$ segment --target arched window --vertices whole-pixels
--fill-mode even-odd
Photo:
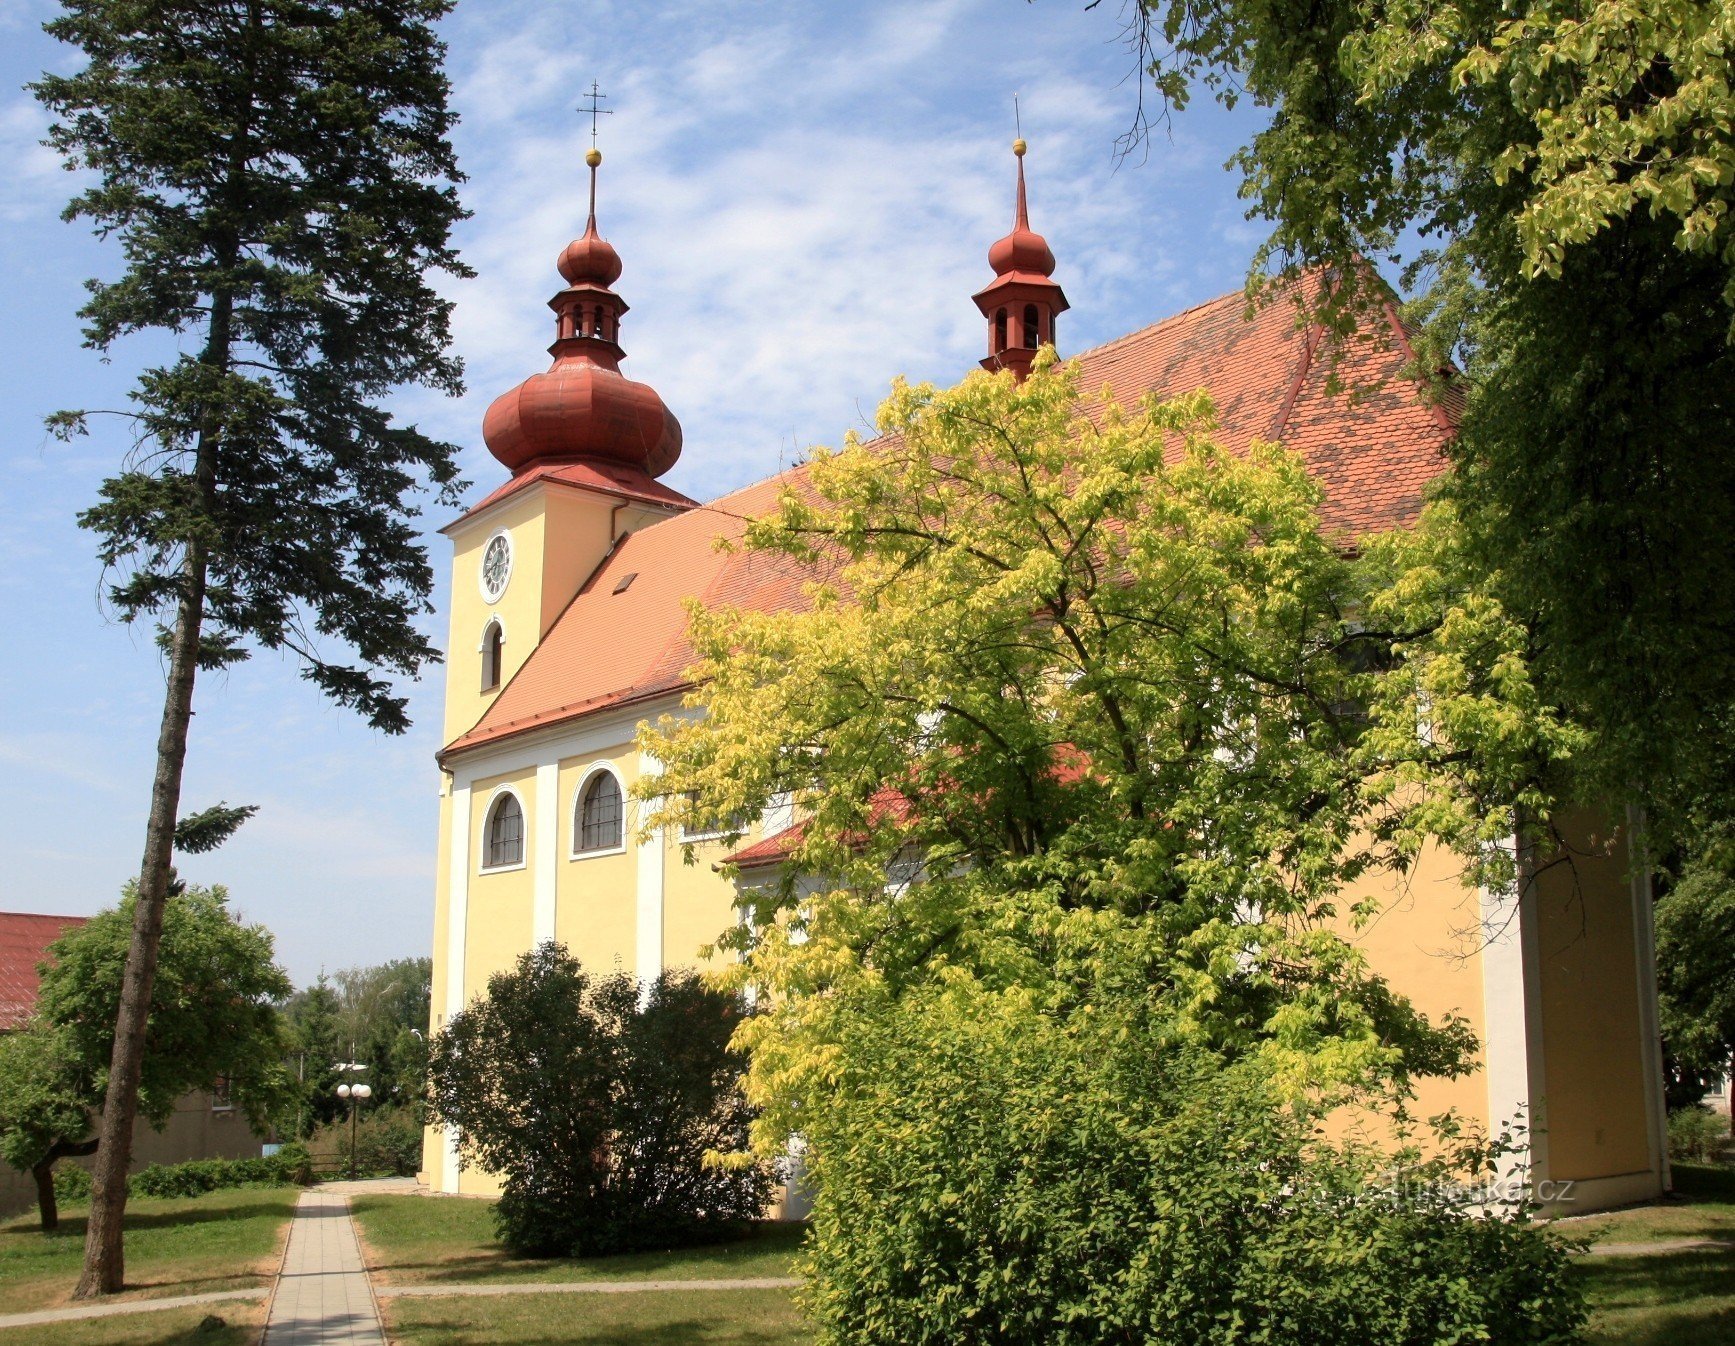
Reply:
[[[489,815],[486,832],[486,868],[505,867],[522,864],[524,859],[524,821],[521,806],[516,796],[505,792],[495,803]]]
[[[1024,310],[1023,321],[1024,337],[1023,346],[1027,349],[1034,349],[1040,344],[1039,327],[1039,316],[1037,307],[1033,304],[1027,304]]]
[[[579,853],[616,849],[622,845],[623,820],[622,797],[618,782],[609,770],[598,770],[581,792],[575,820],[575,851]]]
[[[994,322],[994,344],[993,353],[997,354],[1005,350],[1007,345],[1008,323],[1007,311],[1003,308],[997,311]]]
[[[503,630],[498,620],[491,619],[485,629],[481,645],[481,690],[486,693],[499,687],[502,674],[502,656]]]

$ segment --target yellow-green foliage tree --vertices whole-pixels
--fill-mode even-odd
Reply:
[[[1431,837],[1463,853],[1465,882],[1509,882],[1513,808],[1545,811],[1544,767],[1573,746],[1575,731],[1538,702],[1522,657],[1523,634],[1497,605],[1468,590],[1441,510],[1410,534],[1361,540],[1359,560],[1318,524],[1319,490],[1295,455],[1265,444],[1238,458],[1211,445],[1213,409],[1203,393],[1123,410],[1107,395],[1081,400],[1076,371],[1045,359],[1027,382],[973,375],[953,390],[898,385],[878,414],[882,440],[818,453],[773,515],[750,524],[742,543],[810,570],[809,603],[785,612],[692,608],[700,718],[646,728],[642,744],[665,764],[657,818],[717,830],[787,794],[806,819],[781,883],[756,891],[749,921],[724,939],[744,952],[741,975],[778,1007],[752,1024],[756,1098],[768,1144],[795,1128],[804,1093],[823,1079],[828,1020],[858,995],[896,995],[912,984],[959,975],[1050,987],[1057,1004],[1089,995],[1102,978],[1132,977],[1160,992],[1189,1032],[1229,1049],[1267,1054],[1273,1072],[1307,1083],[1393,1077],[1445,1064],[1452,1052],[1372,976],[1339,932],[1341,890],[1372,867],[1406,867]]]
[[[920,1145],[906,1128],[954,1124],[933,1110],[904,1121],[852,1103],[890,1064],[875,1054],[922,1023],[946,1024],[962,1005],[1050,1024],[1074,1042],[1133,1037],[1141,1052],[1195,1052],[1274,1084],[1269,1105],[1401,1100],[1413,1076],[1461,1070],[1468,1037],[1456,1022],[1430,1023],[1385,985],[1345,937],[1344,886],[1375,867],[1406,867],[1431,839],[1461,852],[1466,882],[1509,883],[1514,806],[1545,812],[1544,767],[1575,744],[1575,732],[1538,701],[1522,657],[1523,633],[1496,604],[1466,589],[1448,514],[1436,511],[1412,535],[1362,540],[1359,559],[1319,527],[1319,492],[1298,458],[1268,444],[1236,457],[1212,447],[1212,408],[1203,394],[1128,408],[1080,392],[1077,373],[1044,354],[1027,383],[979,373],[952,390],[897,385],[878,415],[882,440],[819,452],[770,517],[751,523],[741,544],[809,572],[808,602],[798,611],[692,610],[699,718],[646,728],[641,744],[665,764],[653,820],[719,831],[787,795],[805,820],[781,879],[754,891],[744,923],[722,941],[742,955],[734,975],[766,1008],[742,1027],[761,1147],[806,1135],[820,1182],[816,1304],[842,1340],[896,1339],[851,1334],[835,1258],[866,1235],[827,1192],[877,1190]],[[938,1164],[906,1177],[911,1226],[966,1199]],[[1089,1091],[1067,1091],[1064,1070],[1049,1079],[1056,1134],[1084,1135],[1069,1119]],[[1033,1159],[1007,1156],[1008,1179]],[[929,1284],[960,1282],[955,1264]]]

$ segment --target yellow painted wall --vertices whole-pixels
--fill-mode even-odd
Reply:
[[[637,972],[638,853],[635,838],[636,806],[629,797],[638,777],[638,753],[632,743],[624,741],[608,750],[587,756],[563,759],[559,764],[560,830],[557,854],[555,937],[589,970],[605,975],[617,967],[630,972]],[[595,767],[612,767],[621,784],[624,805],[623,850],[573,856],[577,792]]]
[[[1436,1024],[1449,1012],[1465,1018],[1480,1043],[1486,1032],[1480,947],[1480,896],[1460,882],[1462,860],[1438,847],[1429,846],[1408,874],[1381,873],[1365,876],[1340,899],[1340,912],[1371,895],[1379,901],[1382,914],[1359,931],[1345,931],[1350,940],[1367,955],[1370,966]],[[1425,1118],[1451,1109],[1470,1122],[1490,1123],[1486,1078],[1479,1068],[1456,1079],[1431,1078],[1417,1081],[1414,1113]]]
[[[1337,929],[1368,958],[1369,967],[1437,1025],[1449,1013],[1465,1019],[1481,1044],[1486,1029],[1483,999],[1482,962],[1477,937],[1480,914],[1480,896],[1459,883],[1460,864],[1451,854],[1429,846],[1407,875],[1384,871],[1366,875],[1339,895]],[[1454,1079],[1436,1077],[1415,1079],[1411,1114],[1422,1119],[1451,1111],[1469,1125],[1488,1126],[1490,1112],[1487,1079],[1479,1052],[1469,1071]],[[1336,1111],[1327,1121],[1327,1134],[1336,1141],[1352,1136],[1382,1144],[1396,1141],[1389,1119],[1358,1108]],[[1380,914],[1365,926],[1355,929],[1349,917],[1351,906],[1373,898]]]
[[[739,917],[734,905],[735,887],[713,869],[731,852],[760,838],[757,826],[736,842],[704,841],[692,843],[693,864],[686,864],[684,854],[689,848],[672,835],[664,839],[664,962],[670,967],[714,967],[735,957],[729,953],[703,960],[699,951],[735,925]]]
[[[529,767],[473,782],[470,795],[470,845],[471,867],[468,890],[465,970],[463,983],[467,1001],[483,993],[490,975],[507,969],[530,947],[533,928],[532,901],[532,865],[538,844],[534,769]],[[508,787],[517,793],[525,817],[525,862],[516,868],[490,871],[483,868],[486,852],[486,817],[498,793]]]
[[[490,616],[498,616],[504,628],[500,687],[506,684],[532,651],[542,631],[543,487],[531,486],[497,510],[478,519],[455,525],[451,534],[454,547],[446,662],[446,690],[443,741],[448,743],[475,725],[499,690],[481,691],[481,640]],[[487,603],[478,581],[481,558],[489,539],[504,529],[512,540],[512,567],[508,585],[496,603]]]
[[[668,512],[621,505],[613,498],[539,484],[530,486],[486,515],[454,525],[449,531],[454,547],[447,646],[444,741],[448,743],[475,725],[499,690],[481,690],[481,641],[490,616],[497,614],[505,630],[500,687],[507,683],[607,553],[613,537],[668,516]],[[488,541],[502,529],[511,535],[513,552],[511,578],[497,603],[488,604],[477,581],[481,558]]]
[[[1568,840],[1572,863],[1549,864],[1550,856],[1541,857],[1536,875],[1549,1176],[1555,1180],[1580,1180],[1646,1171],[1650,1166],[1645,1070],[1650,1049],[1642,1039],[1632,891],[1628,868],[1626,827],[1601,810],[1564,810],[1554,821]]]

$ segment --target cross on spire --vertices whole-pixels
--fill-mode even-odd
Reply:
[[[612,115],[612,110],[600,107],[600,103],[609,96],[600,94],[597,82],[593,79],[591,89],[582,95],[587,102],[580,105],[577,109],[580,113],[589,112],[591,121],[591,138],[593,150],[597,147],[598,117],[602,115]]]

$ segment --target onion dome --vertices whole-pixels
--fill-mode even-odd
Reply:
[[[1015,219],[1012,231],[989,247],[988,260],[997,276],[1006,276],[1016,272],[1031,273],[1045,277],[1052,275],[1056,262],[1054,255],[1045,239],[1029,227],[1023,159],[1028,147],[1021,137],[1012,143],[1017,162],[1017,178]]]
[[[484,417],[483,434],[491,453],[516,475],[544,463],[590,459],[618,463],[659,477],[677,461],[683,441],[679,423],[652,387],[626,378],[618,369],[625,352],[618,343],[619,321],[629,306],[610,288],[623,269],[618,252],[596,231],[596,171],[602,156],[594,148],[585,156],[590,169],[590,212],[585,233],[565,247],[556,264],[567,285],[548,302],[557,316],[557,338],[549,349],[555,361],[547,372],[533,376],[494,401]]]
[[[991,246],[988,256],[996,278],[972,298],[989,323],[989,355],[980,363],[991,372],[1009,368],[1016,379],[1026,378],[1039,347],[1056,342],[1056,318],[1070,306],[1060,286],[1050,278],[1057,262],[1046,240],[1029,227],[1024,165],[1027,144],[1021,137],[1012,143],[1017,165],[1015,215],[1012,231]]]

